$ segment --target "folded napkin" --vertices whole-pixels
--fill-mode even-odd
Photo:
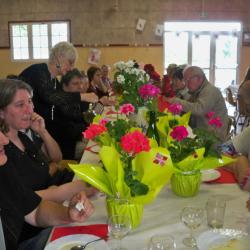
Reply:
[[[99,154],[99,150],[97,151],[96,152],[93,148],[97,146],[99,144],[96,144],[92,145],[87,147],[86,146],[84,150],[87,151],[88,151],[95,154]]]
[[[210,183],[217,183],[226,184],[233,183],[237,183],[237,181],[234,176],[231,172],[221,168],[216,169],[220,172],[221,176],[217,179],[213,181],[207,182]]]
[[[77,234],[89,234],[94,235],[101,238],[106,239],[107,239],[108,232],[108,228],[107,224],[94,224],[96,225],[80,226],[74,226],[58,227],[54,228],[51,236],[50,241],[53,241],[59,238],[70,235]]]

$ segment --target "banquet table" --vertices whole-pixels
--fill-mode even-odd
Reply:
[[[130,250],[147,250],[147,244],[151,236],[161,233],[172,235],[175,239],[177,245],[177,249],[189,249],[182,244],[182,239],[189,234],[189,229],[180,221],[180,214],[182,209],[187,206],[196,206],[205,208],[205,204],[209,197],[213,195],[218,195],[227,200],[224,228],[238,229],[244,231],[248,230],[250,221],[250,214],[246,207],[246,202],[249,196],[247,192],[241,191],[237,184],[210,184],[202,183],[200,191],[196,197],[186,198],[179,197],[172,193],[170,185],[166,185],[155,200],[155,201],[145,206],[144,213],[141,225],[137,228],[131,231],[123,240],[123,246]],[[91,199],[95,207],[95,211],[91,218],[85,223],[83,225],[106,223],[107,221],[107,215],[105,205],[105,197],[100,195],[99,195]],[[94,142],[90,142],[88,148],[83,155],[80,163],[91,163],[96,164],[99,160],[98,154],[94,153],[98,151],[98,147]],[[209,230],[206,221],[206,217],[205,215],[202,225],[195,232],[195,236],[198,238],[201,233]]]

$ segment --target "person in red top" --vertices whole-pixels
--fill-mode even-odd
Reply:
[[[172,76],[174,72],[177,68],[177,65],[175,64],[169,64],[167,70],[167,75],[164,75],[162,81],[162,94],[167,97],[174,97],[175,95],[175,91],[174,91],[171,83],[172,77]]]
[[[160,87],[161,83],[161,78],[159,73],[157,72],[156,71],[153,65],[151,64],[145,64],[144,67],[145,72],[150,76],[150,80],[152,83],[153,84]]]

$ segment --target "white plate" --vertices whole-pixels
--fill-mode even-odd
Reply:
[[[248,234],[242,231],[233,229],[215,229],[213,230],[206,231],[202,233],[201,233],[197,239],[197,243],[199,248],[199,250],[210,250],[216,247],[223,246],[225,246],[231,239],[244,239],[245,242],[248,242],[248,237],[246,237]],[[240,248],[240,250],[245,250],[249,249],[249,243],[247,247],[248,248]],[[247,238],[247,241],[245,241],[245,238]],[[242,241],[243,244],[243,240]]]
[[[60,238],[51,242],[46,246],[44,250],[70,250],[71,248],[72,247],[78,244],[84,244],[88,242],[92,241],[99,238],[99,237],[93,235],[85,234],[73,234],[75,235],[70,235],[63,237]],[[101,241],[94,242],[88,245],[85,249],[88,250],[107,250],[109,249],[105,241],[103,240],[99,240]]]
[[[210,169],[208,170],[203,170],[202,173],[202,180],[203,182],[212,181],[218,179],[221,175],[222,174],[218,171],[214,169]]]

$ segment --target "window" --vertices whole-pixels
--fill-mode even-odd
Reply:
[[[195,65],[202,68],[210,82],[213,83],[223,91],[229,84],[236,84],[238,77],[238,70],[241,29],[241,24],[236,22],[166,22],[164,28],[164,60],[165,69],[170,63]]]
[[[41,22],[19,23],[10,23],[10,36],[12,56],[12,60],[17,60],[48,59],[49,55],[49,50],[57,43],[63,41],[69,41],[69,21],[59,21],[57,22]]]

